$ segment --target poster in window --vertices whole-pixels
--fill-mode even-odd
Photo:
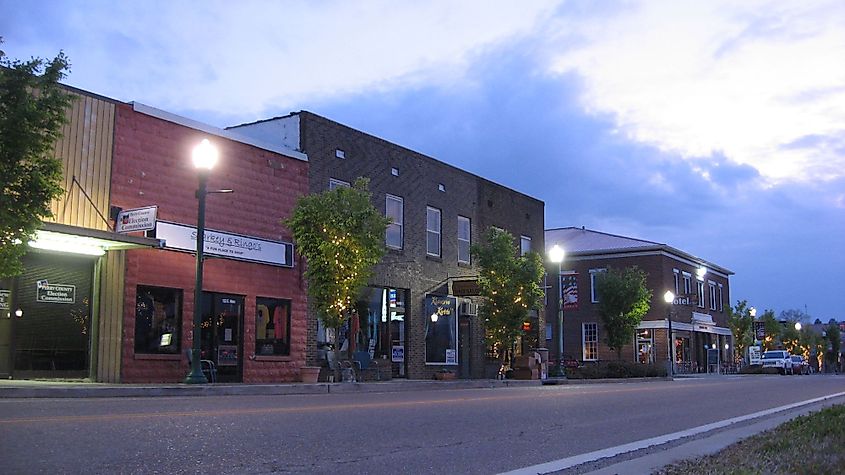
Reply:
[[[405,358],[404,354],[405,350],[404,345],[392,345],[392,354],[391,358],[392,362],[400,363],[404,362]]]

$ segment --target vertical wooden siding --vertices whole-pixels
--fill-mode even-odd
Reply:
[[[125,251],[110,251],[105,255],[100,281],[99,304],[97,362],[97,382],[119,383],[121,378],[122,331],[124,292],[125,260]]]
[[[64,163],[64,195],[52,203],[51,208],[54,218],[46,220],[58,223],[108,231],[108,223],[100,217],[100,213],[108,219],[109,211],[109,198],[113,144],[115,108],[114,104],[105,100],[72,92],[73,101],[67,112],[68,122],[64,125],[62,138],[56,142],[54,155]],[[91,202],[86,197],[82,190],[90,196]],[[79,183],[73,183],[74,175]]]

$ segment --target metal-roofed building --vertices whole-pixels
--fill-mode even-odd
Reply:
[[[564,318],[564,358],[585,362],[617,359],[616,355],[604,341],[604,332],[597,307],[600,298],[595,289],[595,276],[611,268],[625,268],[635,266],[647,272],[647,284],[653,293],[650,308],[622,353],[623,360],[645,363],[668,363],[671,353],[676,371],[707,372],[707,350],[719,349],[719,362],[731,361],[733,350],[733,336],[727,325],[729,301],[729,277],[734,273],[726,268],[666,244],[575,227],[545,230],[546,251],[558,244],[566,253],[558,279],[550,279],[546,305],[547,315],[557,315],[560,300],[550,296],[563,296]],[[556,351],[554,318],[548,318],[546,337],[548,347]],[[668,289],[675,293],[676,298],[671,307],[664,302],[663,297]],[[558,273],[557,264],[548,263],[546,268],[550,277]],[[671,317],[672,342],[670,347],[668,335],[670,324]]]

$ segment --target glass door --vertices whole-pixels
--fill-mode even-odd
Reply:
[[[241,382],[243,363],[242,355],[243,343],[243,330],[244,300],[242,296],[226,294],[203,292],[202,332],[202,358],[213,362],[217,370],[217,382]]]

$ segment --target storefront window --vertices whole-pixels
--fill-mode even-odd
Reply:
[[[290,326],[291,304],[290,300],[259,297],[256,300],[256,355],[263,356],[286,356],[290,354]]]
[[[144,286],[138,286],[136,297],[135,352],[147,354],[175,354],[179,352],[181,339],[182,309],[182,291],[178,289]]]
[[[426,301],[426,313],[424,317],[426,326],[426,364],[457,364],[458,359],[457,352],[457,332],[456,299],[451,297],[427,296]]]
[[[653,338],[653,334],[651,329],[639,329],[637,332],[637,356],[639,363],[645,364],[654,363]]]
[[[400,289],[376,287],[365,288],[356,304],[356,312],[357,320],[352,327],[354,351],[368,351],[371,358],[392,358],[396,362],[402,362],[401,357],[394,358],[394,354],[404,356],[404,340],[405,290]]]

